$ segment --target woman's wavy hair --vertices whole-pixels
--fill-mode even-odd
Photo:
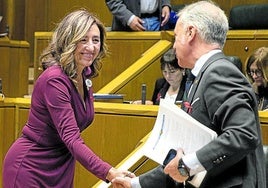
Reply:
[[[261,70],[264,80],[265,78],[266,84],[268,81],[268,47],[261,47],[257,49],[247,58],[246,63],[246,70],[247,76],[252,83],[253,83],[253,79],[251,75],[250,77],[250,67],[252,64],[256,62],[257,67]]]
[[[65,17],[62,20],[56,27],[51,40],[47,48],[43,52],[39,58],[42,66],[43,70],[52,65],[56,64],[60,65],[66,74],[72,79],[77,77],[76,67],[77,68],[74,56],[74,51],[76,50],[78,42],[84,37],[93,24],[97,25],[100,31],[100,38],[101,42],[100,51],[98,55],[90,67],[92,72],[91,71],[90,77],[97,77],[102,66],[101,58],[105,57],[107,52],[106,39],[106,31],[104,26],[102,22],[95,16],[84,9],[79,9],[69,14]]]

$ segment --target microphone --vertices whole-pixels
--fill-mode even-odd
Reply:
[[[142,84],[141,93],[141,101],[143,105],[146,103],[146,84]]]

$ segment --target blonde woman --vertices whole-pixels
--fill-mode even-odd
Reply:
[[[91,78],[98,75],[101,66],[100,61],[106,52],[105,39],[105,29],[102,23],[95,17],[85,10],[78,10],[67,15],[58,25],[53,35],[52,40],[48,47],[40,57],[44,70],[36,82],[31,101],[31,108],[29,114],[28,120],[22,131],[22,136],[16,140],[7,153],[4,160],[3,169],[3,182],[4,188],[48,187],[68,188],[73,187],[74,172],[76,160],[80,162],[85,168],[99,178],[106,181],[110,181],[117,176],[124,176],[128,172],[116,170],[108,163],[99,158],[84,142],[80,134],[85,129],[92,123],[94,117],[93,96]]]

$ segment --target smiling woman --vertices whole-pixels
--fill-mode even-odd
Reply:
[[[47,48],[40,57],[44,70],[37,80],[32,95],[31,107],[27,123],[23,128],[21,137],[15,141],[5,156],[3,167],[3,184],[5,188],[14,187],[73,187],[73,182],[76,159],[89,171],[102,180],[110,181],[117,176],[125,176],[128,172],[115,169],[108,163],[99,158],[89,147],[85,145],[80,133],[92,123],[94,117],[93,94],[91,78],[97,76],[101,67],[100,60],[106,55],[105,35],[105,29],[102,23],[90,13],[85,10],[77,10],[67,15],[58,25],[53,34],[52,39]]]

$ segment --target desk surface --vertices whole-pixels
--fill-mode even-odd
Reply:
[[[98,102],[94,102],[95,112],[98,113],[122,114],[131,114],[135,113],[135,115],[148,116],[157,116],[159,106],[155,105],[142,105],[126,104],[116,103]],[[30,102],[31,102],[29,98],[5,98],[4,101],[0,101],[0,106],[4,106],[21,105],[30,107]],[[264,123],[268,123],[268,111],[259,111],[259,117],[261,122]]]
[[[140,116],[155,116],[156,118],[158,111],[158,106],[156,105],[138,105],[130,104],[101,102],[94,102],[94,105],[95,113],[99,113],[118,114],[123,114],[127,115],[134,114]],[[16,105],[30,108],[31,99],[27,98],[5,98],[4,101],[0,101],[0,106],[12,106]]]

